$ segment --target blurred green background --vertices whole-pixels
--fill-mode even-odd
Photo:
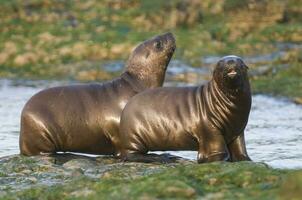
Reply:
[[[100,66],[109,61],[125,61],[135,46],[140,42],[154,35],[169,31],[175,34],[177,41],[177,49],[174,58],[195,67],[199,68],[204,66],[205,56],[221,56],[229,54],[234,54],[245,57],[267,55],[282,51],[282,56],[272,56],[266,59],[250,63],[256,75],[252,77],[253,88],[255,92],[265,92],[293,97],[297,102],[301,101],[302,93],[302,55],[301,50],[302,44],[302,4],[300,0],[198,0],[98,0],[0,0],[0,76],[6,78],[45,79],[70,79],[84,81],[107,80],[116,75],[103,70]]]

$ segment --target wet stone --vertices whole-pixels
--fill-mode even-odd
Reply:
[[[85,159],[73,159],[75,160],[71,160],[63,164],[63,166],[64,168],[73,170],[76,169],[80,169],[84,170],[89,168],[93,168],[94,167],[96,163],[92,161]]]
[[[92,191],[94,190],[90,190],[86,188],[83,189],[78,191],[75,191],[70,194],[70,195],[78,198],[81,197],[85,197],[90,195],[96,192]]]
[[[169,188],[168,186],[165,190],[167,193],[168,194],[172,196],[176,196],[174,195],[181,197],[187,197],[191,198],[195,196],[196,195],[196,191],[192,188],[182,188],[171,186]]]
[[[9,157],[0,158],[0,190],[4,190],[8,188],[10,192],[17,191],[33,187],[46,185],[49,186],[57,184],[63,184],[80,177],[85,177],[89,179],[93,179],[98,180],[98,179],[115,177],[120,178],[129,178],[131,179],[150,174],[158,173],[169,166],[177,165],[177,163],[167,165],[136,163],[124,163],[119,160],[109,156],[102,156],[95,158],[84,156],[69,154],[57,154],[59,155],[46,156],[26,157],[18,155],[9,156]],[[75,193],[74,196],[82,196],[82,193]],[[184,158],[181,162],[187,162]],[[83,192],[84,196],[87,192]]]

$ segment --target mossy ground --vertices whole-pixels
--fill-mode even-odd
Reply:
[[[298,103],[302,104],[302,53],[301,49],[292,56],[288,58],[291,61],[284,61],[280,60],[269,64],[272,66],[270,72],[265,75],[255,77],[252,81],[253,91],[256,93],[263,93],[275,95],[280,96],[285,96],[289,97]],[[280,66],[280,64],[284,68],[279,69],[275,66]]]
[[[73,199],[199,199],[201,198],[208,199],[290,199],[299,198],[301,194],[301,171],[272,169],[264,164],[249,162],[241,162],[235,163],[219,162],[207,164],[196,164],[185,160],[177,163],[165,164],[122,163],[110,158],[98,158],[94,160],[77,156],[65,157],[62,161],[38,157],[28,158],[17,156],[1,161],[1,164],[8,167],[0,167],[0,172],[4,175],[0,181],[9,186],[11,184],[11,189],[0,191],[0,199]],[[6,178],[16,176],[11,170],[15,170],[18,175],[19,179],[14,181],[7,181]],[[61,182],[55,184],[49,180],[53,180],[61,176]],[[23,166],[22,170],[14,169],[17,165]],[[22,189],[22,182],[28,184]],[[24,182],[25,178],[33,182]],[[26,171],[32,171],[30,174]],[[7,168],[12,165],[11,169]]]
[[[40,0],[1,0],[0,36],[0,61],[1,77],[45,78],[102,79],[111,78],[99,72],[99,67],[104,61],[126,59],[135,45],[139,42],[157,34],[167,31],[172,31],[177,37],[177,47],[176,57],[196,66],[200,66],[202,61],[201,57],[205,55],[214,55],[237,54],[243,56],[255,53],[259,54],[274,51],[276,42],[285,42],[298,43],[302,42],[301,7],[301,2],[297,0],[284,1],[280,0],[268,1],[227,0],[215,1],[186,1],[182,0],[154,1],[143,0],[113,1],[106,0],[98,1],[92,0],[86,1],[78,0],[74,1]],[[95,63],[88,66],[83,65],[79,66],[74,64],[84,61]],[[89,71],[91,76],[81,77],[81,71]]]

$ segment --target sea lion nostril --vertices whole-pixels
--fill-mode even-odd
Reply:
[[[231,71],[227,73],[228,77],[233,78],[238,74],[236,71]]]
[[[230,74],[234,74],[238,72],[234,69],[230,69],[230,71],[229,69],[227,73]]]
[[[227,71],[227,76],[231,78],[233,78],[238,74],[235,68],[229,68]]]

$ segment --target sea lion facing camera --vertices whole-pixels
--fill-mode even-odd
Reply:
[[[20,150],[22,155],[37,155],[41,153],[50,153],[70,151],[75,152],[98,154],[116,154],[114,146],[115,142],[112,135],[118,133],[121,112],[128,101],[131,97],[147,88],[153,88],[162,86],[164,79],[167,66],[173,54],[176,47],[174,37],[170,32],[162,35],[157,36],[142,43],[134,50],[128,59],[125,72],[119,77],[109,82],[102,84],[90,84],[56,87],[44,90],[35,95],[28,101],[23,110],[21,116]]]
[[[196,87],[171,87],[151,89],[145,91],[133,97],[127,104],[122,113],[120,125],[120,134],[117,138],[121,141],[119,149],[122,158],[129,161],[135,161],[150,162],[157,161],[155,157],[145,154],[149,151],[182,150],[198,150],[198,163],[225,160],[235,161],[250,160],[247,154],[244,139],[244,130],[246,126],[251,106],[251,95],[247,72],[247,68],[242,59],[236,56],[228,56],[222,58],[217,64],[214,70],[212,80],[206,84]]]

